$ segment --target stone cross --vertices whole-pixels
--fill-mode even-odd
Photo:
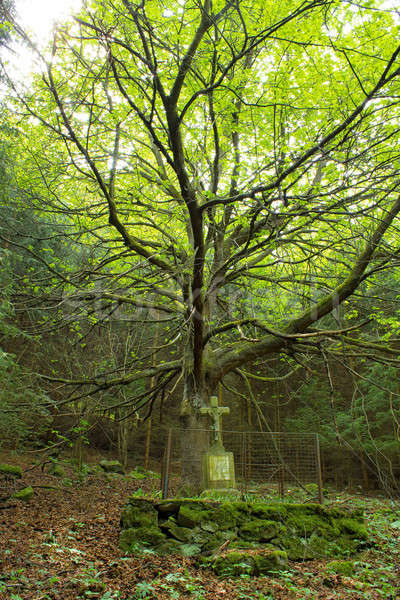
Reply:
[[[204,415],[209,415],[212,421],[212,427],[214,439],[213,445],[217,445],[223,447],[221,433],[221,416],[225,414],[229,414],[230,410],[229,407],[218,407],[218,399],[215,395],[210,398],[210,407],[202,407],[199,412]]]

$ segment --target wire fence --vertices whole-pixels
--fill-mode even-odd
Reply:
[[[225,450],[233,453],[237,488],[243,492],[247,492],[254,486],[260,484],[277,488],[282,498],[285,493],[285,489],[288,485],[303,487],[310,483],[316,483],[319,499],[322,503],[322,479],[319,441],[318,434],[312,433],[258,432],[224,431],[222,435]],[[170,477],[182,478],[182,472],[183,460],[189,456],[195,468],[200,471],[204,452],[208,449],[213,430],[187,430],[183,433],[179,430],[169,430],[163,462],[162,489],[164,498],[168,495]],[[201,436],[205,441],[203,453],[194,451],[191,442],[194,436],[190,434]]]

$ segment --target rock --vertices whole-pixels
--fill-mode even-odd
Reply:
[[[157,509],[159,513],[163,516],[168,517],[174,515],[178,513],[180,507],[180,503],[168,500],[164,501],[162,501],[157,504]]]
[[[213,570],[219,575],[227,576],[248,574],[249,575],[266,575],[287,568],[287,556],[285,552],[276,550],[250,551],[240,551],[236,550],[225,553],[214,560],[212,564]]]
[[[124,505],[121,516],[121,525],[123,529],[128,528],[145,526],[148,527],[158,526],[158,512],[152,503],[143,499],[131,497],[126,505]]]
[[[258,552],[253,555],[256,565],[257,575],[266,575],[276,571],[284,570],[287,566],[288,562],[288,558],[287,553],[283,551],[273,550],[265,550],[262,552]]]
[[[123,474],[124,470],[123,466],[119,461],[115,460],[108,460],[104,459],[99,462],[100,466],[105,472],[110,473],[118,473]]]
[[[34,491],[32,487],[28,486],[14,493],[12,497],[13,498],[23,501],[28,501],[33,497],[34,493]]]
[[[337,560],[326,563],[326,572],[350,577],[354,574],[355,570],[354,564],[352,561],[340,560]]]
[[[213,570],[219,575],[224,576],[255,575],[256,573],[256,563],[253,556],[249,552],[239,551],[232,551],[219,556],[213,561],[212,566]]]
[[[18,478],[22,478],[22,470],[20,466],[11,465],[9,464],[1,463],[0,466],[0,474],[11,476]]]
[[[282,534],[286,533],[286,528],[279,522],[268,520],[255,519],[244,524],[239,531],[239,536],[248,541],[268,542]]]
[[[157,546],[155,548],[156,553],[161,555],[182,554],[182,544],[174,539],[167,539]]]
[[[119,543],[121,550],[128,552],[134,550],[139,546],[144,544],[152,547],[156,547],[166,540],[166,536],[160,531],[158,527],[152,526],[148,527],[144,526],[142,527],[124,529],[121,533]]]
[[[201,502],[186,502],[181,504],[178,514],[177,520],[178,524],[184,527],[193,528],[197,526],[200,526],[202,522],[209,521],[211,520],[211,511],[209,508],[207,511],[207,506]]]

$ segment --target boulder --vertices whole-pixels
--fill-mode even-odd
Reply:
[[[34,493],[34,491],[32,487],[28,486],[14,493],[12,497],[13,498],[23,501],[28,501],[33,497]]]
[[[22,476],[22,470],[20,466],[13,465],[2,463],[0,463],[0,475],[10,476],[16,478],[21,478]]]
[[[119,461],[115,460],[112,460],[102,459],[99,464],[102,469],[107,473],[118,473],[122,474],[125,472],[123,466]]]

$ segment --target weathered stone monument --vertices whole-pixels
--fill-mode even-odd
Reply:
[[[209,491],[215,491],[224,494],[237,494],[235,481],[234,460],[233,453],[226,451],[223,445],[221,431],[221,416],[230,412],[229,407],[218,407],[218,397],[214,396],[210,398],[210,407],[203,407],[200,410],[203,415],[209,415],[212,422],[212,433],[213,437],[211,445],[208,451],[203,455],[203,489],[206,494]]]

